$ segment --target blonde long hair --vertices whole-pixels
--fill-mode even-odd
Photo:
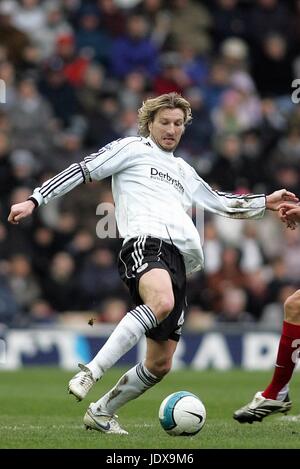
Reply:
[[[144,137],[148,137],[150,132],[149,131],[149,123],[153,121],[157,112],[161,109],[165,108],[172,109],[179,108],[183,111],[184,115],[184,125],[186,126],[192,119],[191,107],[188,101],[177,93],[173,92],[172,93],[164,94],[159,96],[155,98],[148,99],[144,101],[142,107],[138,111],[138,122],[139,134]]]

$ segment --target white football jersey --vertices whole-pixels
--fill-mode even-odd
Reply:
[[[170,152],[166,152],[156,145],[150,137],[127,137],[113,142],[87,157],[81,162],[72,165],[34,190],[32,195],[40,205],[66,193],[81,183],[100,180],[112,175],[112,187],[117,225],[121,236],[125,242],[132,238],[143,235],[150,235],[159,238],[168,243],[173,243],[181,252],[185,261],[187,274],[203,267],[203,254],[199,232],[199,224],[196,228],[191,217],[192,209],[197,206],[223,216],[234,218],[261,218],[265,210],[265,195],[235,195],[214,191],[196,172],[187,162]]]

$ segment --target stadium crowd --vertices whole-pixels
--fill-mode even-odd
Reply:
[[[0,323],[16,327],[72,320],[74,314],[92,316],[99,322],[117,322],[128,309],[129,296],[118,275],[115,261],[122,241],[117,238],[100,239],[95,232],[100,218],[95,209],[103,202],[113,220],[113,203],[109,181],[88,184],[36,211],[33,218],[17,226],[6,223],[11,204],[24,201],[41,182],[114,139],[137,134],[137,111],[145,98],[173,91],[181,93],[192,104],[193,122],[187,129],[176,154],[186,159],[208,183],[223,191],[243,193],[267,193],[283,187],[300,195],[300,106],[292,101],[292,81],[300,75],[300,0],[258,0],[134,0],[45,0],[3,0],[0,4],[0,78],[5,82],[6,102],[0,105]],[[204,240],[205,270],[189,277],[187,327],[204,329],[221,322],[232,323],[250,321],[281,327],[283,302],[300,284],[300,237],[298,231],[287,230],[274,214],[267,213],[261,221],[229,220],[209,214],[205,215]]]

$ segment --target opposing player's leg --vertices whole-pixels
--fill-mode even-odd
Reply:
[[[284,305],[284,319],[281,338],[280,340],[274,374],[271,382],[265,390],[256,394],[251,402],[234,413],[234,418],[241,423],[247,422],[262,421],[262,419],[272,414],[280,412],[284,413],[290,410],[292,405],[288,393],[289,391],[288,384],[291,378],[296,364],[299,358],[300,346],[300,290],[297,291],[287,299]]]
[[[167,270],[159,268],[155,268],[144,273],[140,278],[139,283],[139,292],[142,299],[143,303],[127,313],[117,326],[102,348],[100,350],[93,360],[86,365],[80,365],[81,371],[70,380],[68,389],[70,393],[74,395],[79,400],[83,399],[96,381],[126,353],[134,346],[145,333],[156,327],[167,317],[174,307],[174,297],[172,289],[172,282],[169,274]]]
[[[120,425],[117,420],[115,415],[116,411],[130,401],[138,397],[156,384],[171,370],[172,360],[178,342],[173,340],[159,341],[147,338],[147,346],[146,359],[132,368],[123,375],[113,388],[109,391],[95,403],[91,403],[84,417],[84,423],[87,429],[93,429],[107,433],[115,433],[122,434],[127,433]]]

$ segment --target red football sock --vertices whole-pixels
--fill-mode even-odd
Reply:
[[[297,354],[299,354],[300,336],[300,325],[291,324],[285,321],[284,320],[283,325],[282,333],[279,345],[274,374],[271,382],[262,394],[265,398],[276,399],[279,392],[290,380],[296,364]],[[298,342],[294,340],[298,338]]]

